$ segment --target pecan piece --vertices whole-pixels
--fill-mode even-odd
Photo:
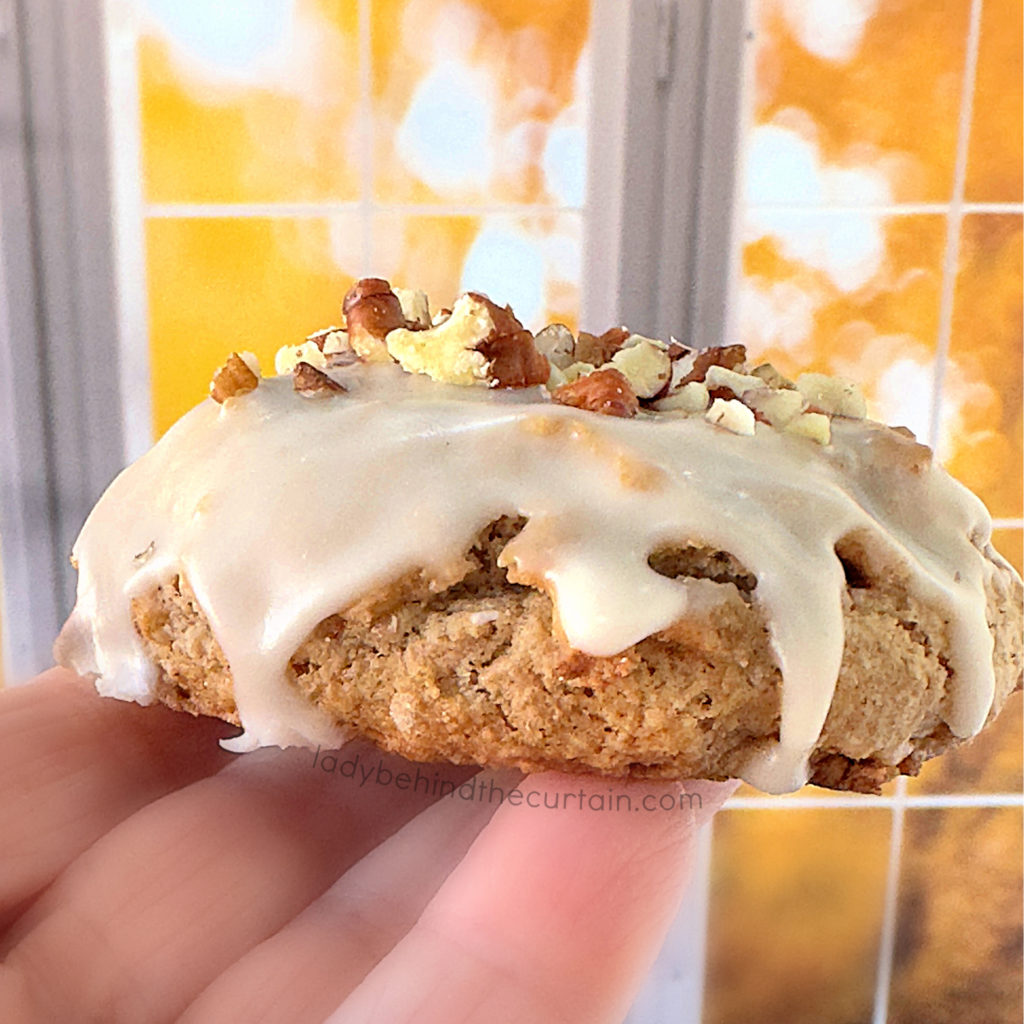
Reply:
[[[619,370],[612,368],[602,368],[552,391],[552,400],[558,403],[606,415],[627,418],[635,416],[639,408],[638,399],[627,379]]]
[[[575,362],[574,352],[575,340],[570,330],[564,324],[555,323],[547,326],[537,333],[534,338],[534,343],[538,350],[548,358],[550,364],[563,370]]]
[[[302,361],[296,365],[293,376],[293,389],[305,397],[328,397],[333,394],[345,392],[345,388],[321,370],[306,362]]]
[[[306,342],[313,344],[326,356],[350,352],[351,351],[347,334],[345,330],[334,325],[315,332],[307,336]]]
[[[398,296],[394,294],[386,280],[372,278],[365,278],[356,282],[345,296],[342,309],[346,319],[346,328],[351,348],[366,362],[389,362],[390,358],[384,340],[389,331],[407,325]]]
[[[408,372],[423,373],[440,382],[462,385],[484,384],[490,387],[522,387],[547,382],[550,372],[548,362],[536,349],[532,336],[507,308],[499,307],[485,296],[475,293],[466,293],[457,300],[450,316],[427,330],[397,329],[388,334],[386,341],[388,352]]]
[[[258,388],[259,376],[237,352],[233,352],[222,367],[214,373],[210,386],[210,395],[217,403],[222,403],[227,399],[248,393]]]
[[[696,355],[693,366],[688,374],[679,381],[677,387],[693,381],[703,381],[707,372],[711,366],[718,365],[730,370],[735,370],[744,364],[746,357],[746,351],[743,345],[736,344],[727,346],[714,347],[699,351]]]
[[[716,387],[708,390],[709,397],[713,400],[719,399],[726,400],[734,399],[736,396],[731,389],[724,387]]]
[[[537,350],[533,336],[518,320],[508,306],[501,308],[486,297],[477,293],[468,293],[476,300],[488,308],[493,326],[492,334],[474,347],[489,361],[488,375],[491,386],[502,388],[528,387],[546,383],[550,375],[549,359]]]
[[[610,361],[613,355],[619,350],[630,335],[630,331],[623,327],[613,327],[598,336],[585,332],[580,332],[575,344],[574,361],[588,363],[596,366],[600,366]]]
[[[530,331],[523,329],[512,334],[495,336],[479,344],[476,349],[490,361],[489,373],[493,387],[512,388],[528,387],[546,383],[550,375],[550,366],[547,358],[536,349]]]

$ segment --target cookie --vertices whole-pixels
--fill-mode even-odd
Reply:
[[[244,729],[229,748],[300,744],[328,747],[357,735],[412,759],[594,772],[621,777],[740,778],[773,793],[806,783],[867,792],[977,733],[1021,683],[1021,581],[990,545],[988,512],[906,431],[871,422],[855,385],[812,373],[790,382],[736,345],[701,351],[615,329],[595,337],[552,325],[535,335],[484,296],[470,293],[433,318],[424,297],[368,278],[345,297],[346,322],[279,352],[276,377],[262,378],[253,357],[235,353],[215,377],[211,395],[113,483],[89,518],[74,550],[80,573],[78,603],[57,644],[58,660],[95,677],[100,693],[226,718]]]

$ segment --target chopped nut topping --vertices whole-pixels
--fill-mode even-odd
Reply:
[[[784,376],[773,366],[769,363],[763,363],[756,367],[750,371],[751,375],[755,376],[763,380],[773,389],[794,389],[796,385],[790,380]]]
[[[327,397],[333,394],[345,392],[345,388],[321,370],[306,362],[299,362],[295,369],[293,379],[293,387],[295,391],[306,397]]]
[[[666,390],[670,395],[685,386],[684,382],[692,370],[696,359],[696,353],[688,351],[673,359],[670,380]]]
[[[702,413],[707,409],[710,398],[706,384],[699,381],[692,381],[654,403],[654,407],[658,412],[678,411],[690,414]]]
[[[261,370],[259,361],[256,355],[250,351],[242,351],[237,353],[239,356],[257,378],[261,377]]]
[[[545,356],[553,366],[559,369],[564,369],[575,361],[574,353],[575,341],[571,331],[563,324],[555,323],[547,326],[535,335],[534,342],[539,352]]]
[[[405,326],[406,320],[398,297],[391,291],[389,283],[383,279],[365,278],[355,283],[345,297],[343,305],[349,342],[353,350],[366,362],[389,362],[390,358],[384,339],[390,331]]]
[[[537,350],[532,333],[524,328],[508,306],[501,308],[482,295],[470,293],[477,300],[489,305],[495,333],[477,345],[477,351],[481,353],[490,361],[489,370],[490,383],[492,387],[509,388],[529,387],[546,383],[550,373],[550,365],[546,357]]]
[[[745,363],[746,355],[745,347],[739,344],[720,347],[714,347],[702,350],[696,353],[692,369],[679,383],[684,385],[693,381],[703,381],[708,370],[713,366],[721,366],[734,371]]]
[[[753,436],[755,432],[755,419],[753,411],[741,402],[735,399],[729,399],[715,398],[710,407],[705,414],[705,419],[712,423],[719,425],[737,434]]]
[[[614,354],[609,365],[615,367],[626,377],[638,398],[652,398],[664,389],[671,376],[671,362],[665,347],[653,340],[634,335],[629,340],[636,339],[635,343],[625,345]]]
[[[599,336],[580,331],[574,350],[574,361],[590,363],[596,366],[601,366],[610,361],[612,357],[622,346],[631,334],[625,327],[612,327]]]
[[[259,383],[258,364],[255,371],[238,352],[233,352],[222,367],[214,373],[210,386],[210,394],[214,401],[221,403],[232,397],[238,397],[256,389]]]
[[[795,386],[808,402],[825,413],[860,419],[866,417],[866,403],[857,385],[844,379],[817,373],[804,373],[798,379]]]
[[[468,294],[457,300],[450,316],[429,330],[415,331],[400,327],[389,332],[386,339],[386,351],[408,372],[423,373],[440,382],[464,385],[487,383],[489,360],[484,354],[477,351],[477,346],[497,332],[491,314],[491,304],[479,301],[474,295]]]
[[[299,363],[305,362],[318,368],[324,368],[327,364],[327,359],[320,347],[314,339],[310,339],[300,345],[284,346],[278,350],[275,356],[275,370],[278,375],[283,376],[294,372]]]
[[[562,371],[566,383],[570,383],[594,372],[597,368],[592,364],[584,362],[574,362]]]
[[[549,360],[549,376],[545,386],[549,391],[552,391],[568,382],[564,372]]]
[[[307,336],[306,341],[314,343],[325,355],[349,349],[347,334],[344,329],[336,326],[329,326]]]
[[[772,426],[779,427],[783,426],[804,410],[805,403],[801,394],[795,390],[783,389],[777,390],[766,388],[747,392],[742,396],[745,403]]]
[[[709,389],[726,389],[732,396],[741,397],[744,392],[763,389],[768,390],[768,384],[757,376],[739,373],[719,365],[711,365],[705,375],[705,383]]]
[[[550,375],[550,365],[546,357],[537,351],[529,331],[523,329],[510,334],[498,335],[479,344],[477,350],[490,361],[489,372],[492,386],[504,388],[528,387],[546,383]]]
[[[755,435],[757,424],[829,445],[833,417],[865,418],[865,400],[855,384],[819,373],[802,374],[795,384],[767,362],[748,370],[744,345],[730,344],[695,351],[672,337],[668,342],[614,327],[597,336],[581,331],[577,338],[566,324],[551,323],[534,335],[506,308],[477,293],[467,293],[432,315],[427,297],[422,291],[392,288],[387,280],[367,277],[356,282],[343,299],[346,328],[328,327],[309,335],[303,344],[282,347],[275,357],[278,375],[293,374],[293,390],[306,397],[324,396],[346,391],[325,371],[355,362],[396,362],[408,373],[422,373],[441,383],[496,388],[546,387],[554,402],[617,417],[633,417],[642,407],[647,413],[697,417],[741,435]],[[219,402],[254,389],[261,379],[258,363],[250,353],[233,353],[211,382],[211,395]],[[931,457],[928,449],[910,443],[904,460],[918,473]]]
[[[482,295],[468,292],[457,300],[449,317],[429,330],[413,331],[403,328],[391,331],[386,338],[387,351],[408,371],[423,373],[438,381],[456,384],[484,384],[494,387],[521,387],[542,384],[548,380],[550,372],[548,360],[535,349],[532,336],[507,308],[501,308]]]
[[[413,329],[425,329],[432,326],[427,295],[423,291],[410,289],[395,288],[393,290],[399,301],[407,326]]]
[[[616,368],[602,368],[556,389],[551,398],[557,403],[607,415],[626,418],[635,416],[639,408],[639,402],[626,377]]]
[[[344,354],[353,353],[347,332],[340,330],[332,330],[327,335],[323,342],[321,349],[325,356],[343,355]]]
[[[792,434],[809,438],[822,445],[827,445],[831,439],[831,430],[829,417],[823,413],[813,412],[805,412],[798,415],[788,422],[783,428],[784,433]]]

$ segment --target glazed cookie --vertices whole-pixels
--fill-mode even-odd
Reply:
[[[415,760],[596,772],[620,777],[742,778],[769,792],[790,791],[805,783],[867,792],[977,733],[1021,683],[1021,580],[991,547],[989,514],[906,430],[871,422],[855,385],[812,373],[790,382],[768,365],[752,365],[739,345],[698,351],[616,328],[596,337],[553,324],[534,336],[510,312],[471,292],[434,317],[424,296],[369,279],[357,283],[344,302],[345,323],[278,352],[276,377],[264,379],[253,356],[234,353],[213,379],[210,398],[182,418],[149,453],[121,474],[93,510],[76,545],[78,602],[57,643],[57,660],[94,677],[100,693],[225,718],[243,729],[227,746],[240,752],[264,745],[335,746],[356,735]]]

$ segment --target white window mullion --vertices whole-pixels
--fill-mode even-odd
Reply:
[[[661,336],[673,335],[700,347],[724,342],[729,296],[735,266],[734,215],[735,170],[746,29],[746,0],[640,0],[626,5],[612,0],[594,0],[592,51],[593,79],[591,98],[583,274],[583,325],[596,331],[623,322],[639,331]]]
[[[4,268],[2,345],[4,450],[2,455],[3,503],[0,516],[5,598],[5,661],[14,679],[48,665],[55,631],[73,601],[74,576],[67,559],[72,543],[94,501],[123,463],[123,452],[108,176],[109,148],[105,122],[104,43],[99,0],[68,4],[55,0],[5,0],[5,38],[0,45],[0,105],[7,130],[0,139],[0,216]]]
[[[37,287],[31,208],[31,187],[25,135],[21,42],[13,4],[0,5],[0,122],[8,127],[0,136],[0,530],[3,594],[3,678],[8,684],[28,676],[38,668],[41,644],[54,635],[58,625],[59,601],[52,519],[53,496],[45,404],[46,394],[37,308],[33,300]]]

